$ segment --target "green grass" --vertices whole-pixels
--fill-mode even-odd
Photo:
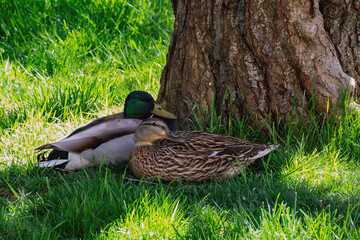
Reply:
[[[360,172],[359,168],[360,144],[360,118],[358,114],[348,115],[343,113],[337,120],[337,124],[325,122],[312,113],[308,121],[290,121],[285,124],[276,123],[264,127],[269,134],[265,136],[260,129],[249,124],[249,116],[241,119],[232,116],[232,122],[225,124],[211,110],[209,114],[210,122],[194,121],[191,128],[235,136],[253,141],[281,143],[281,147],[268,156],[256,162],[241,176],[222,182],[153,184],[132,181],[126,178],[129,174],[126,165],[86,169],[71,174],[37,169],[32,166],[36,160],[34,148],[47,142],[58,140],[78,127],[95,118],[123,110],[123,101],[130,91],[139,89],[147,91],[156,97],[161,71],[164,66],[173,23],[171,1],[64,0],[42,1],[0,0],[0,219],[0,239],[228,239],[360,239]]]

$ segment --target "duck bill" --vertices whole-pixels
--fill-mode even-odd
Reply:
[[[158,104],[155,103],[154,108],[151,112],[151,113],[164,118],[171,119],[177,119],[176,115],[172,113],[169,112],[162,107]]]
[[[180,143],[184,143],[185,141],[183,140],[170,135],[171,134],[166,133],[168,134],[166,134],[163,136],[161,137],[164,139],[174,142]]]

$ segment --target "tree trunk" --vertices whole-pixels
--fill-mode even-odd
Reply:
[[[360,66],[360,26],[359,1],[320,0],[245,0],[241,1],[229,0],[172,0],[175,17],[174,30],[171,40],[167,57],[167,63],[162,73],[158,101],[170,110],[177,113],[181,123],[184,124],[187,117],[191,117],[193,106],[197,103],[210,110],[213,99],[217,115],[233,111],[238,117],[253,110],[256,117],[262,120],[275,120],[289,117],[292,111],[306,117],[309,108],[305,107],[311,102],[317,104],[317,113],[333,112],[338,103],[343,99],[342,92],[354,93],[355,85],[359,84]],[[352,77],[358,80],[357,84]]]
[[[336,49],[337,56],[345,73],[354,78],[357,79],[356,85],[356,89],[360,88],[360,1],[358,0],[349,1],[331,0],[320,0],[320,10],[323,15],[324,21],[324,27]],[[357,97],[359,97],[359,92],[357,91]]]

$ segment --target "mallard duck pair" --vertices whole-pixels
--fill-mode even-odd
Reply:
[[[232,137],[219,135],[200,131],[179,131],[171,132],[165,122],[156,118],[144,120],[138,127],[134,135],[135,146],[131,152],[129,159],[130,169],[137,178],[149,178],[153,180],[171,181],[174,180],[201,181],[213,178],[222,179],[235,176],[241,172],[244,166],[248,166],[257,159],[264,156],[276,148],[277,145],[258,144]]]
[[[53,149],[47,158],[42,157],[41,161],[36,165],[40,167],[62,167],[66,170],[77,170],[85,167],[111,163],[116,164],[129,158],[130,169],[137,178],[145,178],[160,179],[164,181],[168,181],[185,179],[189,181],[201,181],[216,177],[221,179],[239,174],[244,166],[248,166],[257,159],[264,156],[276,148],[276,145],[257,144],[236,138],[199,131],[173,131],[176,127],[169,128],[164,121],[154,118],[143,120],[153,114],[160,116],[167,122],[177,126],[172,121],[177,118],[155,103],[154,99],[147,92],[136,91],[129,94],[126,99],[124,112],[97,119],[71,133],[69,136],[59,141],[38,147],[37,150]]]
[[[39,161],[36,165],[40,167],[50,167],[63,168],[66,170],[77,170],[89,166],[97,166],[101,164],[106,164],[110,163],[115,164],[128,159],[130,152],[134,146],[133,135],[136,129],[143,120],[149,117],[153,114],[158,117],[162,117],[176,129],[176,116],[165,110],[155,102],[151,95],[142,91],[134,91],[129,94],[125,101],[124,112],[100,118],[95,120],[84,126],[77,129],[65,138],[56,142],[40,146],[35,150],[53,149],[46,158],[41,153],[38,157]]]

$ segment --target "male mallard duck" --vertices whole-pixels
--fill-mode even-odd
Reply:
[[[106,164],[110,162],[115,164],[128,159],[129,154],[134,145],[133,134],[143,119],[150,117],[152,114],[163,117],[165,119],[176,119],[175,115],[166,111],[156,103],[151,95],[142,91],[134,91],[127,96],[123,113],[119,113],[97,119],[84,126],[77,129],[64,139],[56,142],[40,146],[35,150],[53,149],[46,159],[43,154],[39,154],[38,158],[43,158],[36,165],[40,167],[50,167],[54,166],[62,168],[66,170],[76,170],[84,167],[100,165],[101,163]]]
[[[215,177],[219,179],[223,179],[227,177],[232,177],[241,172],[244,166],[248,166],[257,159],[264,156],[276,148],[277,145],[258,144],[232,137],[219,135],[201,131],[181,131],[169,132],[169,129],[165,123],[159,119],[151,118],[143,121],[136,130],[134,136],[135,146],[131,152],[129,158],[130,169],[137,178],[151,178],[156,180],[158,176],[161,180],[166,181],[185,179],[188,181],[201,181]]]

